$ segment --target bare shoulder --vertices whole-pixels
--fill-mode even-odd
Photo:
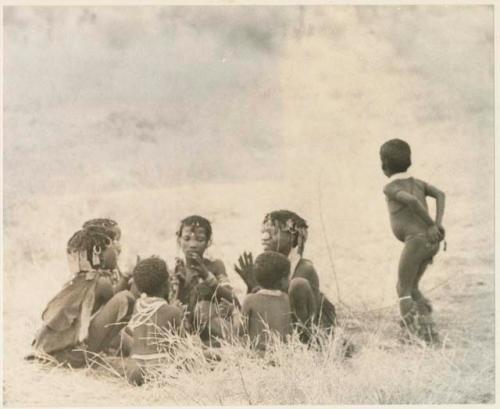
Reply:
[[[225,274],[226,272],[225,266],[223,261],[219,259],[211,259],[205,258],[204,260],[205,264],[210,271],[217,275],[221,274]]]
[[[385,185],[383,189],[384,195],[385,193],[388,197],[389,195],[397,193],[397,191],[401,189],[401,185],[399,180],[393,180]]]
[[[296,271],[301,273],[310,275],[311,274],[317,274],[317,270],[315,269],[314,265],[311,260],[305,259],[301,259],[301,260],[297,266]]]
[[[113,287],[110,278],[105,276],[99,276],[97,280],[96,287],[96,295],[100,298],[106,300],[112,297],[113,295]]]
[[[243,305],[249,306],[253,304],[260,298],[258,294],[254,293],[251,293],[246,295],[243,301]]]
[[[182,312],[178,307],[166,304],[158,309],[157,314],[157,324],[160,326],[177,325],[181,322],[182,318]]]
[[[428,184],[428,183],[420,179],[416,178],[414,178],[415,183],[420,187],[420,188],[425,189]]]

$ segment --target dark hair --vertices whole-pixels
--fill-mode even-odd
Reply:
[[[185,218],[181,221],[180,226],[177,232],[177,236],[181,238],[182,232],[182,227],[201,227],[206,231],[207,239],[210,240],[212,236],[212,227],[210,222],[205,218],[201,216],[196,215],[192,215]]]
[[[291,211],[282,209],[281,210],[273,211],[269,213],[265,216],[264,221],[265,222],[269,220],[272,222],[278,222],[281,227],[285,227],[290,219],[293,223],[293,227],[300,228],[308,228],[307,222],[301,217],[297,214]]]
[[[258,255],[255,261],[254,270],[255,279],[260,286],[265,289],[279,289],[281,280],[289,275],[290,271],[290,262],[287,257],[277,252],[271,251],[267,251]]]
[[[400,139],[393,139],[386,142],[381,146],[380,153],[384,169],[386,169],[394,173],[405,172],[411,165],[411,151],[410,147],[408,143]]]
[[[133,279],[139,291],[148,295],[152,295],[157,294],[160,288],[165,282],[168,283],[169,276],[167,266],[165,261],[158,257],[153,256],[142,260],[138,262],[133,271]]]
[[[100,226],[95,226],[91,225],[80,230],[73,234],[73,236],[68,240],[67,247],[67,253],[86,250],[90,262],[94,247],[98,247],[102,251],[110,245],[115,236],[115,232],[113,230]]]
[[[98,226],[106,228],[114,232],[114,236],[113,239],[118,240],[120,239],[121,235],[121,231],[119,227],[117,222],[115,220],[107,218],[94,218],[96,219],[91,219],[85,222],[82,227],[85,228],[92,226]]]
[[[267,214],[264,218],[263,223],[270,222],[275,225],[277,224],[280,229],[286,229],[291,233],[293,238],[292,247],[299,245],[299,235],[303,236],[300,242],[299,251],[302,255],[304,248],[305,241],[307,238],[307,232],[308,226],[306,220],[301,217],[292,211],[281,209],[282,210],[273,211]]]

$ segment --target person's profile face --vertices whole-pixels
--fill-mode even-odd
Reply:
[[[116,246],[117,245],[113,242],[112,244],[102,251],[101,258],[101,265],[103,268],[112,270],[117,268],[117,263],[118,257],[120,250],[120,248]]]
[[[182,251],[186,256],[190,254],[195,253],[201,256],[203,255],[209,244],[209,241],[206,230],[202,227],[192,226],[182,226],[181,233],[178,239],[178,243]]]
[[[292,247],[291,244],[291,232],[283,231],[275,226],[269,220],[263,223],[261,231],[262,233],[261,243],[264,251],[275,251],[280,253],[286,256],[289,254]]]
[[[386,162],[382,153],[380,154],[381,164],[381,168],[384,174],[388,177],[392,176],[391,175],[391,173],[388,169]]]

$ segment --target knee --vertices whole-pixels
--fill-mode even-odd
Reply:
[[[295,299],[300,298],[304,298],[312,295],[312,289],[309,282],[303,278],[295,278],[290,281],[289,288],[288,292],[290,297]]]
[[[129,318],[132,314],[135,302],[135,298],[133,294],[129,290],[125,290],[115,294],[109,302],[116,311],[117,321],[125,320]]]
[[[316,311],[316,304],[310,283],[305,278],[296,278],[291,280],[288,294],[289,294],[291,310],[299,320],[304,322],[314,318]]]

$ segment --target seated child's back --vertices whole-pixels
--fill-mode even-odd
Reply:
[[[136,301],[133,314],[128,326],[132,330],[133,344],[131,348],[131,359],[143,361],[160,358],[168,353],[167,348],[168,337],[181,329],[182,315],[180,309],[167,303],[161,295],[166,293],[165,288],[168,284],[168,274],[165,262],[158,258],[152,257],[139,262],[134,270],[133,278],[138,290],[142,293],[140,298]]]
[[[288,294],[282,290],[286,289],[290,267],[290,262],[286,257],[277,252],[267,251],[257,257],[255,263],[255,278],[261,289],[255,293],[247,295],[243,303],[242,312],[247,321],[247,329],[251,342],[259,349],[265,349],[267,345],[271,342],[272,334],[276,334],[281,341],[286,341],[286,336],[291,333],[291,315],[290,304]]]

